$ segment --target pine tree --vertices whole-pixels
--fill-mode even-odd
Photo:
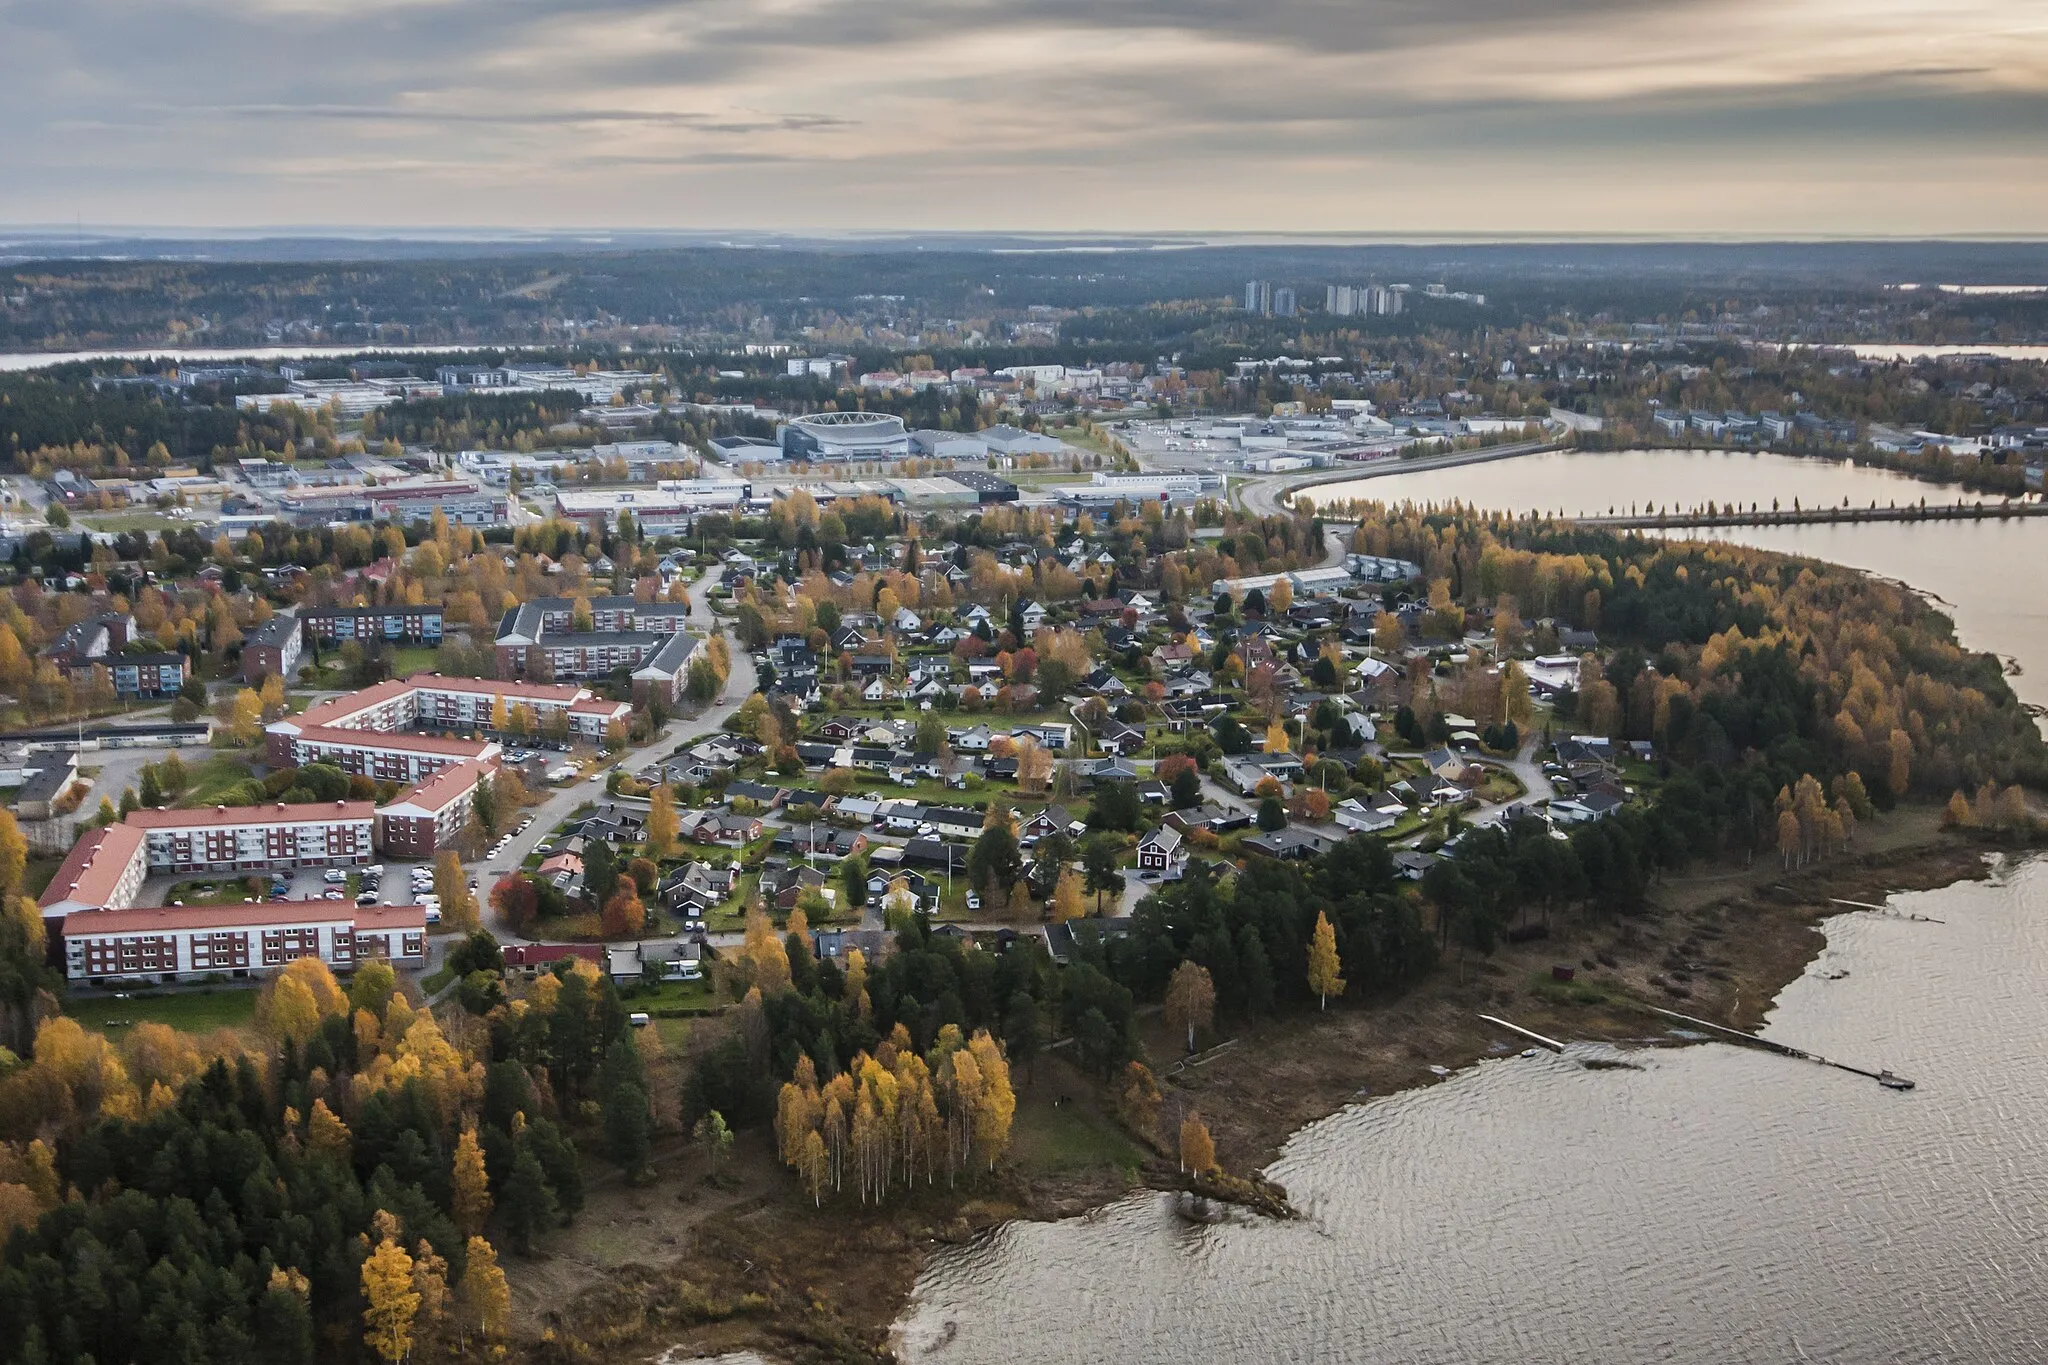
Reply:
[[[539,1234],[554,1226],[560,1218],[559,1208],[542,1166],[529,1145],[522,1143],[502,1192],[502,1206],[514,1249],[522,1255],[531,1254]]]
[[[1308,955],[1308,981],[1310,989],[1318,994],[1323,1008],[1327,1009],[1327,999],[1332,995],[1342,996],[1347,984],[1340,974],[1341,966],[1333,927],[1325,912],[1319,911]]]

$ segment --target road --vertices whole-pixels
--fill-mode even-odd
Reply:
[[[1293,492],[1320,485],[1415,473],[1516,457],[1560,448],[1559,441],[1547,439],[1410,459],[1392,458],[1359,464],[1354,470],[1322,471],[1308,476],[1290,475],[1250,481],[1239,485],[1238,496],[1245,511],[1262,516],[1288,515],[1290,511],[1279,501]]]

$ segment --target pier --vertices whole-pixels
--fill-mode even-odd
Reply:
[[[1653,1005],[1642,1004],[1642,1008],[1664,1017],[1706,1030],[1734,1041],[1796,1059],[1834,1068],[1877,1081],[1888,1089],[1907,1090],[1914,1088],[1914,1083],[1887,1070],[1873,1071],[1847,1063],[1837,1061],[1778,1042]]]
[[[1886,522],[1986,521],[2048,516],[2048,502],[1993,502],[1919,503],[1892,506],[1787,508],[1731,507],[1664,510],[1572,518],[1578,526],[1612,530],[1666,530],[1847,524]]]

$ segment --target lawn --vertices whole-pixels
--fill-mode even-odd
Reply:
[[[207,905],[240,904],[262,893],[252,893],[245,879],[224,879],[219,881],[195,880],[178,883],[172,886],[166,894],[166,903],[178,903],[189,906]]]
[[[129,512],[109,514],[78,513],[74,519],[80,525],[94,530],[110,532],[135,531],[157,531],[169,529],[186,529],[206,531],[206,523],[190,518],[173,518],[158,512]]]
[[[223,754],[210,757],[199,763],[186,768],[191,781],[186,790],[178,799],[183,808],[196,808],[225,804],[239,804],[239,787],[253,778],[248,762],[242,758]]]
[[[140,1022],[159,1022],[186,1033],[205,1034],[221,1028],[242,1029],[250,1026],[258,993],[253,989],[224,988],[217,990],[166,992],[131,992],[126,999],[117,999],[114,993],[79,993],[66,996],[63,1011],[86,1027],[118,1037]]]
[[[1124,1134],[1102,1118],[1086,1113],[1080,1104],[1056,1106],[1033,1099],[1018,1105],[1013,1123],[1010,1154],[1024,1170],[1034,1173],[1057,1173],[1114,1165],[1134,1178],[1144,1155]],[[1029,1090],[1028,1085],[1020,1084],[1019,1089]]]

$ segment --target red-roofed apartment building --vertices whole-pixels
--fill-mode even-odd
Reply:
[[[437,674],[418,674],[404,680],[393,680],[314,706],[301,715],[284,717],[266,727],[269,761],[281,767],[323,760],[377,778],[418,781],[442,766],[495,755],[497,746],[489,740],[453,738],[434,731],[492,734],[496,699],[503,697],[508,708],[528,707],[541,725],[561,715],[566,735],[595,744],[603,741],[608,725],[630,723],[631,705],[602,699],[584,687],[445,677]]]
[[[81,910],[131,907],[148,872],[144,831],[124,823],[91,831],[68,853],[39,900],[45,923]]]
[[[234,872],[253,870],[362,864],[372,860],[376,807],[370,801],[337,801],[329,803],[275,804],[261,806],[139,810],[126,817],[122,826],[139,829],[145,834],[148,866],[153,870]]]
[[[465,761],[436,773],[375,812],[377,846],[391,856],[405,858],[429,858],[460,833],[472,812],[477,784],[497,770],[497,758]]]
[[[333,970],[349,971],[361,961],[380,956],[401,967],[424,965],[425,913],[421,906],[353,906],[338,902],[316,901],[207,906],[116,908],[79,911],[65,916],[62,935],[67,978],[76,982],[146,981],[168,982],[213,976],[244,977],[276,971],[298,957],[317,956]]]

